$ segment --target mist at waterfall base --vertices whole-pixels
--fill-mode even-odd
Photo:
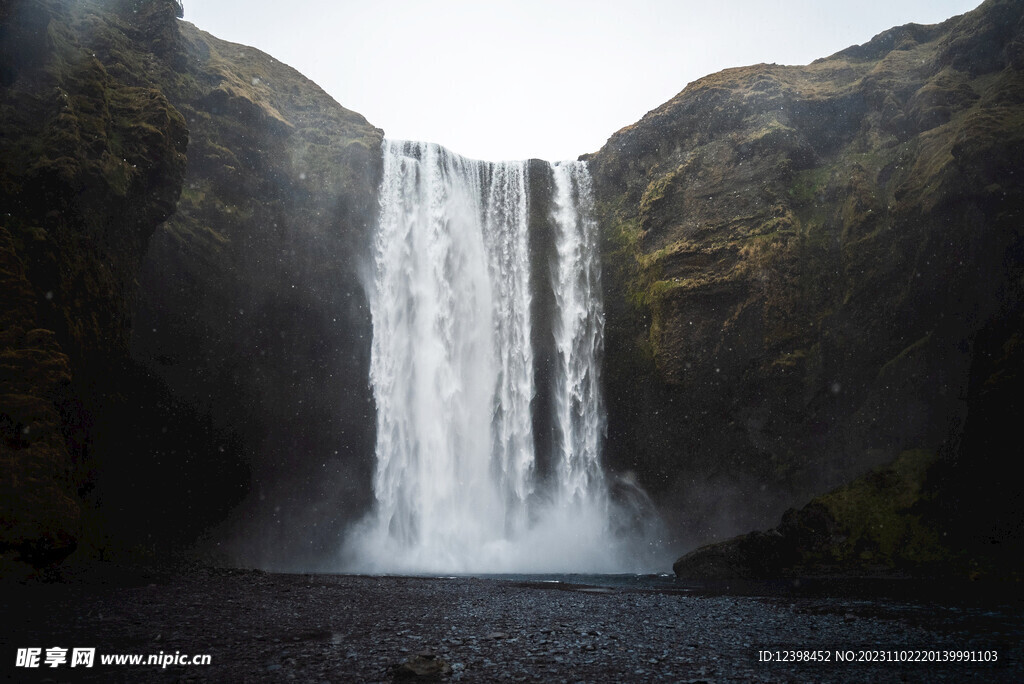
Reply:
[[[379,224],[374,247],[374,272],[369,286],[373,323],[371,381],[378,409],[373,509],[348,531],[341,557],[345,571],[376,573],[490,573],[643,572],[663,568],[658,559],[660,527],[649,499],[627,478],[614,478],[603,472],[600,455],[605,419],[599,379],[603,332],[599,260],[589,172],[582,161],[543,165],[551,181],[551,208],[545,217],[553,248],[541,263],[548,265],[554,305],[550,320],[538,321],[532,284],[530,168],[529,162],[483,162],[466,159],[434,144],[385,141]],[[552,373],[538,374],[534,325],[552,331],[547,351]],[[534,425],[550,425],[550,439],[539,439]],[[539,410],[551,412],[538,423]]]

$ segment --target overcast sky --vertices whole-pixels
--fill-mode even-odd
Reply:
[[[346,107],[361,113],[392,138],[433,141],[469,157],[491,160],[528,158],[567,159],[599,149],[612,133],[674,96],[690,81],[724,68],[758,63],[803,64],[863,41],[890,27],[907,23],[936,23],[974,8],[981,0],[783,0],[517,0],[499,3],[477,0],[184,0],[185,19],[221,38],[259,48],[306,74]]]

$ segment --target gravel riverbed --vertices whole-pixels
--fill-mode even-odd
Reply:
[[[158,579],[134,577],[132,581],[2,585],[3,643],[1,672],[14,681],[241,681],[358,682],[422,681],[635,682],[762,682],[849,681],[853,682],[1024,681],[1023,630],[1019,596],[970,600],[948,597],[911,600],[850,595],[840,598],[776,590],[711,591],[662,579],[656,582],[544,581],[538,578],[435,578],[273,574],[241,570],[200,570]],[[210,655],[209,665],[103,665],[102,654]],[[996,651],[996,662],[890,662],[901,657],[956,657],[981,658]],[[39,668],[17,667],[18,648],[41,648]],[[69,666],[74,648],[96,648],[94,667]],[[68,648],[68,662],[47,668],[44,660],[52,647]],[[815,657],[813,662],[777,662]],[[839,662],[850,651],[855,662]]]

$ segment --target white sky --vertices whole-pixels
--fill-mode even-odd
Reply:
[[[392,138],[438,142],[465,156],[490,160],[529,158],[568,159],[599,149],[611,134],[674,96],[689,82],[724,68],[759,63],[804,64],[852,45],[863,43],[886,28],[911,22],[930,24],[975,8],[981,0],[625,0],[517,0],[497,2],[461,0],[184,0],[185,19],[223,39],[257,47],[305,74],[346,107],[360,113]]]

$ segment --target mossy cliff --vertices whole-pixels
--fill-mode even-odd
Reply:
[[[0,262],[2,269],[0,408],[2,443],[0,553],[4,560],[43,564],[63,557],[79,544],[101,558],[188,542],[250,494],[254,504],[244,512],[293,559],[306,549],[288,545],[307,510],[289,510],[289,492],[342,507],[370,496],[345,489],[345,482],[367,481],[374,426],[368,382],[369,317],[358,278],[375,208],[381,133],[295,71],[258,51],[218,40],[179,20],[182,8],[175,0],[16,0],[0,8],[2,71],[0,182]],[[341,518],[321,531],[336,535]],[[317,543],[317,534],[303,534],[303,542]]]
[[[609,409],[609,460],[615,468],[636,470],[690,544],[772,523],[787,508],[908,453],[930,454],[934,465],[915,471],[937,499],[978,507],[958,529],[971,539],[996,535],[1000,513],[987,503],[1016,495],[1004,479],[1016,450],[991,434],[1012,435],[1013,420],[1005,410],[992,411],[991,396],[1012,397],[1019,373],[1010,359],[995,373],[990,359],[1018,354],[1024,261],[1024,5],[1004,0],[989,0],[976,10],[934,26],[906,25],[807,66],[760,65],[723,71],[692,83],[675,98],[615,135],[590,158],[602,219],[607,332],[606,378]],[[959,485],[972,472],[973,490]]]
[[[369,502],[376,415],[368,382],[371,323],[359,272],[368,269],[380,169],[382,133],[359,115],[343,108],[303,75],[258,50],[222,41],[184,22],[177,23],[179,38],[160,78],[168,98],[184,116],[191,135],[184,189],[175,214],[155,233],[141,276],[142,290],[133,345],[134,356],[168,384],[174,394],[211,416],[216,429],[230,429],[253,472],[249,501],[235,516],[244,529],[230,536],[251,540],[251,545],[232,550],[232,559],[266,566],[309,565],[335,547],[347,517]],[[164,452],[162,458],[179,461],[183,455]]]
[[[1024,360],[1024,5],[1007,0],[988,0],[978,10],[936,26],[904,26],[805,67],[765,65],[728,70],[700,80],[589,155],[602,227],[607,340],[608,462],[616,470],[632,470],[657,500],[684,545],[773,524],[792,506],[776,529],[699,551],[677,566],[681,574],[763,575],[814,572],[917,572],[924,568],[1010,574],[1023,523],[1019,489],[1011,478]],[[374,419],[368,376],[370,320],[361,284],[375,213],[382,133],[298,73],[257,50],[218,40],[181,21],[177,0],[15,0],[0,7],[0,573],[12,563],[46,565],[81,547],[98,558],[189,543],[234,509],[236,517],[209,537],[246,539],[230,558],[264,566],[312,568],[333,549],[348,518],[368,504]],[[533,224],[542,223],[546,181],[537,173]],[[530,251],[540,266],[550,236],[535,230]],[[551,363],[538,342],[538,387]],[[551,307],[551,293],[540,289],[533,305]],[[550,426],[535,424],[542,449]]]
[[[117,381],[128,361],[132,303],[137,293],[136,276],[150,237],[158,224],[173,212],[183,179],[188,135],[184,120],[153,81],[142,74],[130,74],[96,56],[90,39],[112,32],[121,35],[116,11],[101,17],[86,3],[25,0],[0,7],[0,89],[0,282],[0,558],[42,563],[61,558],[75,548],[87,518],[81,500],[91,486],[92,442],[97,425],[95,419],[122,389]]]

